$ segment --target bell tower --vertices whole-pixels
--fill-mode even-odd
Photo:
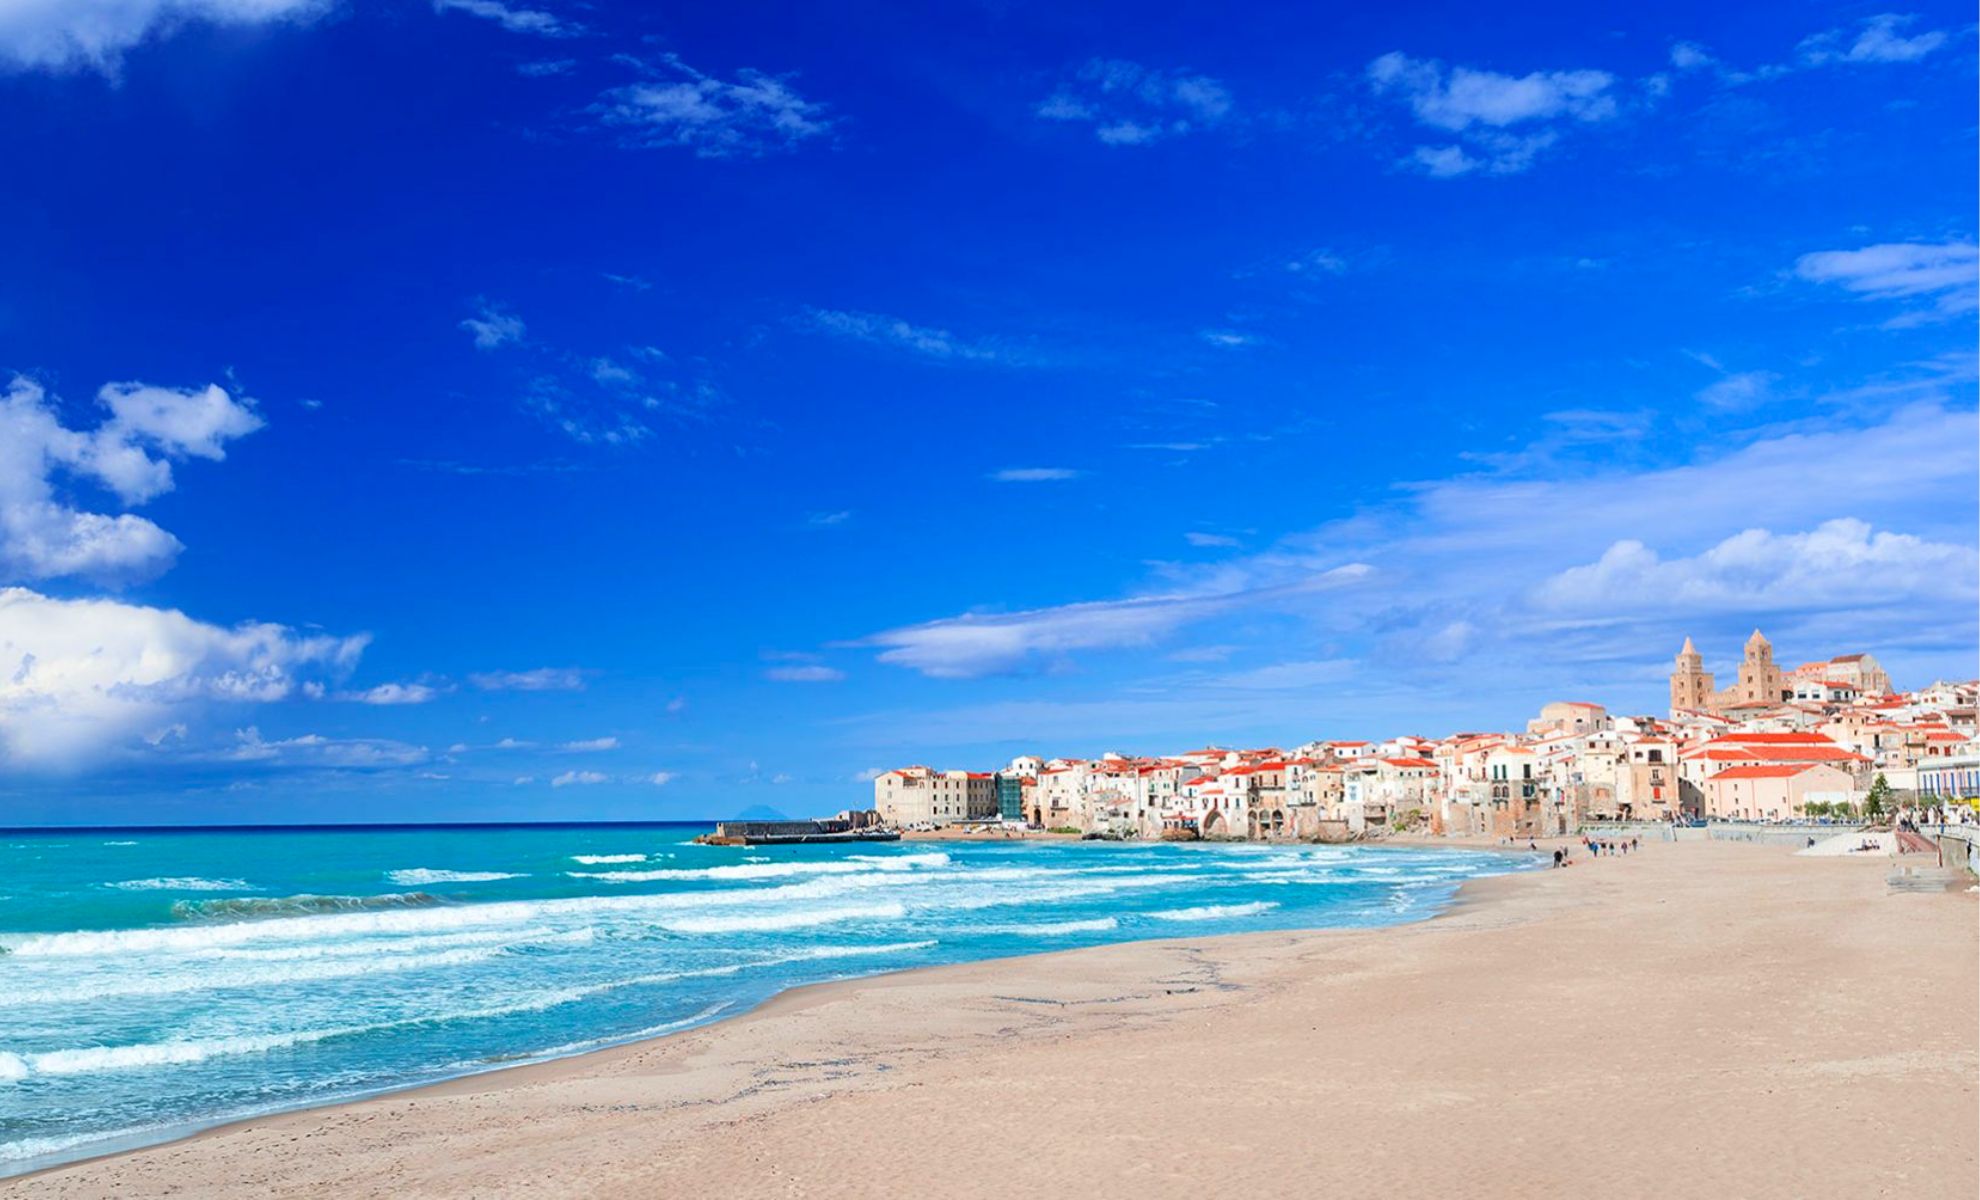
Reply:
[[[1687,637],[1675,661],[1675,668],[1670,677],[1670,704],[1673,720],[1681,710],[1702,710],[1708,707],[1714,688],[1714,677],[1703,670],[1702,657],[1696,650],[1691,639]]]
[[[1747,704],[1780,702],[1783,697],[1782,675],[1773,659],[1771,642],[1756,628],[1745,644],[1743,661],[1740,666],[1737,691],[1740,702]]]

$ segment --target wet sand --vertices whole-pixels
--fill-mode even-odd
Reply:
[[[221,1127],[191,1139],[0,1183],[0,1197],[804,1197],[1607,1196],[1972,1198],[1980,1184],[1980,926],[1974,893],[1891,891],[1888,861],[1798,858],[1785,848],[1692,842],[1647,844],[1640,855],[1469,883],[1451,913],[1393,929],[1172,939],[930,969],[798,989],[741,1018],[645,1043],[354,1103]]]

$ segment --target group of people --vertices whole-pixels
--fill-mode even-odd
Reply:
[[[1626,855],[1632,852],[1640,852],[1641,846],[1640,837],[1617,839],[1600,839],[1584,836],[1581,841],[1592,857]],[[1572,861],[1566,848],[1558,848],[1553,851],[1554,866],[1558,868],[1570,865]],[[1530,848],[1537,849],[1537,844],[1530,843]]]

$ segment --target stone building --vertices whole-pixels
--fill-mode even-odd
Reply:
[[[1684,714],[1706,713],[1754,718],[1770,708],[1800,697],[1828,702],[1887,693],[1890,687],[1889,677],[1870,654],[1851,654],[1801,666],[1787,673],[1775,662],[1771,642],[1756,628],[1745,644],[1734,684],[1717,689],[1714,675],[1704,669],[1703,659],[1688,636],[1677,656],[1670,680],[1670,707],[1673,720]]]
[[[995,774],[961,771],[936,771],[925,766],[912,766],[882,773],[874,779],[874,809],[885,823],[897,827],[919,824],[942,825],[966,821],[993,820],[998,816],[997,780]]]

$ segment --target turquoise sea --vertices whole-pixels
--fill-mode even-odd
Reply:
[[[628,825],[210,830],[80,830],[0,833],[0,1175],[179,1135],[202,1125],[597,1048],[736,1014],[793,985],[906,968],[1137,939],[1274,929],[1395,924],[1434,915],[1465,878],[1534,866],[1528,856],[1448,850],[1206,844],[963,843],[767,848],[693,846],[704,825]]]

